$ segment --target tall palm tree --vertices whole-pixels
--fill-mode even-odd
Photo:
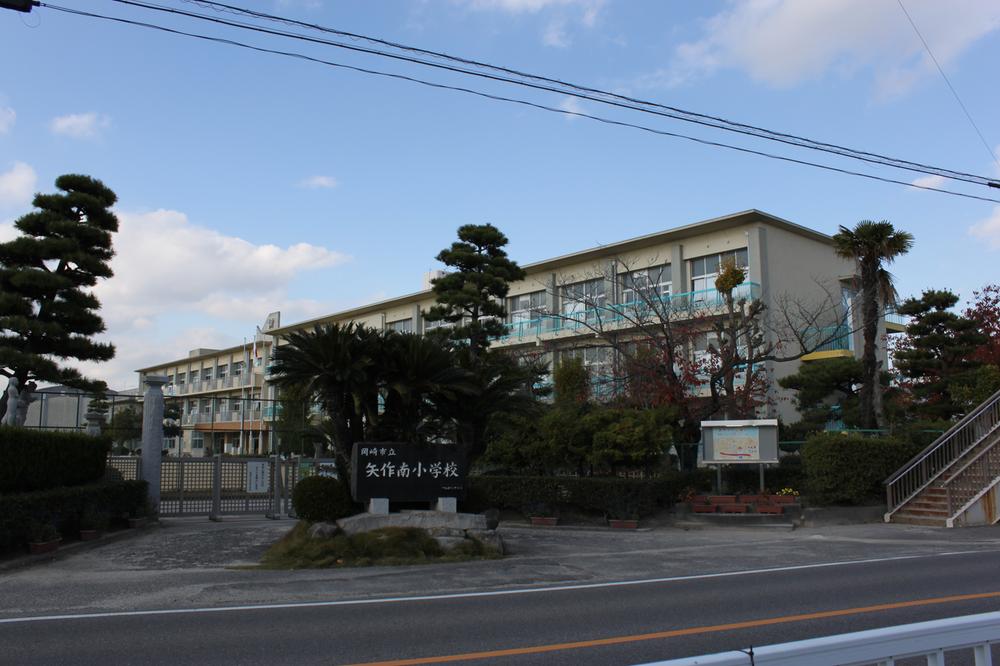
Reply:
[[[913,234],[898,230],[888,221],[862,220],[852,230],[840,225],[840,231],[833,237],[837,254],[842,257],[856,261],[860,271],[860,287],[862,298],[862,326],[864,345],[862,358],[863,380],[859,395],[860,421],[862,428],[878,428],[878,420],[876,411],[877,383],[880,366],[875,354],[880,307],[895,303],[897,296],[892,277],[885,266],[910,250],[914,242]]]
[[[373,359],[369,338],[354,322],[342,325],[317,326],[314,330],[289,333],[286,338],[288,344],[277,347],[274,353],[274,381],[280,388],[295,387],[311,399],[317,399],[331,420],[334,449],[339,473],[345,474],[349,468],[351,448],[362,427],[362,397],[371,393]]]

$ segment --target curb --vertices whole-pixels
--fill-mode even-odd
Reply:
[[[105,545],[137,537],[156,528],[163,528],[159,522],[151,522],[139,528],[127,528],[103,534],[99,538],[89,541],[75,541],[60,547],[55,551],[48,553],[33,555],[27,554],[7,560],[0,561],[0,573],[10,572],[58,560],[70,556],[98,548]]]
[[[535,525],[525,522],[500,521],[496,529],[506,528],[517,529],[522,529],[532,531],[568,531],[628,533],[643,532],[649,532],[653,530],[653,527],[624,528],[613,528],[609,526],[593,525],[566,525],[544,526]]]

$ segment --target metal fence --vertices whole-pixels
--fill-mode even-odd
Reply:
[[[929,665],[945,666],[947,655],[947,663],[972,663],[976,666],[988,666],[992,664],[991,648],[1000,642],[1000,613],[993,612],[844,634],[755,648],[752,660],[748,651],[734,651],[651,663],[644,666],[746,666],[752,663],[758,666],[857,666],[873,664],[880,666],[907,663],[906,659],[917,658]]]
[[[295,514],[291,499],[295,485],[303,478],[316,474],[336,476],[333,459],[282,458],[275,456],[268,458],[237,458],[218,455],[205,458],[165,458],[161,461],[160,516],[205,516],[213,518],[224,515],[261,515],[275,517]],[[108,457],[109,474],[129,480],[140,478],[139,458],[135,456],[113,456]]]

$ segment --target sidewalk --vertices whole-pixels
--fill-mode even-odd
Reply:
[[[630,580],[788,566],[801,564],[927,555],[972,550],[1000,551],[1000,528],[972,528],[949,530],[882,524],[799,529],[794,531],[727,528],[686,531],[664,527],[635,531],[578,528],[573,530],[510,526],[500,527],[510,555],[502,560],[403,567],[381,567],[325,570],[269,571],[233,567],[255,563],[268,545],[293,526],[294,521],[255,518],[230,518],[216,524],[204,519],[167,519],[132,538],[115,541],[30,568],[0,573],[0,616],[170,608],[400,596],[562,584]]]

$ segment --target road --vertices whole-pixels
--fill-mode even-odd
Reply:
[[[277,572],[285,578],[242,580],[251,587],[258,580],[274,603],[253,602],[254,609],[231,603],[212,603],[199,607],[163,601],[166,590],[152,590],[161,606],[99,602],[71,614],[60,611],[53,579],[36,587],[39,604],[34,612],[0,613],[0,662],[15,664],[180,664],[213,663],[263,664],[460,663],[521,664],[630,664],[1000,609],[1000,543],[995,532],[876,531],[863,532],[836,532],[818,541],[812,534],[776,538],[792,556],[791,563],[768,562],[759,555],[774,552],[776,537],[691,536],[700,546],[682,557],[674,550],[672,560],[685,560],[687,571],[643,580],[615,574],[614,542],[621,550],[621,572],[635,574],[638,556],[652,562],[655,550],[635,548],[665,537],[654,533],[626,537],[524,532],[521,546],[529,549],[534,540],[598,542],[604,575],[579,584],[565,577],[537,585],[499,585],[488,572],[511,564],[471,563],[452,568],[435,565],[398,574],[387,569],[365,579],[380,594],[362,595],[350,584],[350,572],[343,572],[339,594],[327,579],[313,578],[319,593],[304,595],[300,584],[315,572]],[[542,570],[544,562],[570,560],[572,552],[553,552],[550,561],[528,553],[520,557]],[[26,589],[35,576],[23,571],[13,586],[0,583],[0,595]],[[74,595],[73,568],[66,565],[66,596]],[[468,585],[469,571],[480,568],[484,585]],[[733,557],[742,547],[747,567],[732,567]],[[461,575],[462,585],[447,585],[449,570]],[[845,545],[854,543],[853,557],[843,557]],[[281,580],[289,585],[289,594],[280,595]],[[809,551],[810,542],[831,541]],[[223,599],[237,599],[229,590]]]

